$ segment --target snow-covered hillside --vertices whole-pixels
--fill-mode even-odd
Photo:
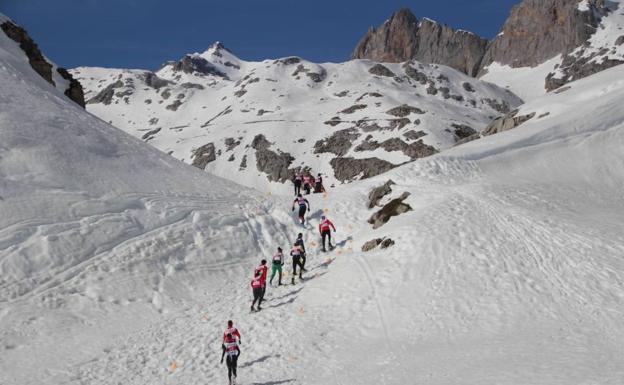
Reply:
[[[568,54],[562,52],[537,66],[516,68],[496,62],[489,64],[484,70],[480,79],[494,83],[510,90],[526,101],[531,101],[543,95],[548,91],[555,89],[566,83],[579,79],[615,65],[624,63],[624,2],[620,0],[612,0],[605,2],[593,2],[603,4],[605,8],[611,10],[605,15],[596,15],[600,21],[597,28],[588,41]],[[578,1],[577,11],[586,12],[590,9],[587,0]],[[566,21],[554,19],[554,23],[562,24]],[[553,18],[558,17],[554,13]],[[530,19],[524,23],[530,23]]]
[[[624,381],[624,195],[624,108],[624,66],[611,68],[521,106],[517,115],[533,117],[517,127],[396,168],[386,173],[311,196],[310,225],[300,228],[290,212],[291,194],[260,194],[188,166],[86,113],[30,69],[17,45],[0,33],[0,342],[0,383],[9,385],[52,384],[227,384],[225,367],[219,364],[221,335],[227,319],[233,318],[243,335],[238,384],[404,384],[557,385],[582,384],[621,385]],[[286,248],[298,230],[304,232],[309,255],[304,281],[268,289],[263,311],[250,314],[250,272],[260,258],[269,257],[278,245]],[[323,212],[337,225],[336,250],[321,254],[315,227]],[[369,192],[390,180],[390,192],[368,209]],[[320,68],[304,63],[309,72],[291,80],[311,88]],[[270,142],[296,140],[286,130],[275,140],[258,127],[246,139],[262,132]],[[387,249],[360,250],[371,240],[384,238]],[[236,63],[208,70],[233,78]],[[364,74],[371,62],[354,62],[348,65],[363,66]],[[258,139],[254,146],[266,151],[267,144]],[[126,102],[112,90],[111,101]],[[301,105],[314,106],[300,93]],[[257,81],[243,87],[251,94]],[[247,143],[230,144],[241,151]],[[396,74],[404,68],[386,66]],[[425,66],[421,72],[441,70]],[[207,65],[202,60],[187,65]]]
[[[290,178],[297,167],[308,167],[327,176],[329,184],[377,174],[403,163],[450,147],[458,140],[484,127],[495,117],[516,107],[521,101],[512,94],[493,85],[472,78],[447,67],[410,62],[402,64],[380,64],[364,60],[341,63],[315,64],[296,57],[252,62],[242,61],[217,42],[202,54],[187,55],[179,61],[169,63],[156,72],[82,67],[71,71],[85,87],[88,110],[108,122],[146,141],[165,152],[213,173],[262,190],[285,191],[286,187],[276,183]]]
[[[226,276],[252,268],[252,256],[274,250],[272,240],[284,238],[284,228],[264,212],[272,205],[259,194],[186,165],[92,116],[73,103],[32,69],[19,45],[0,32],[0,384],[59,384],[77,380],[72,374],[84,364],[100,358],[116,341],[179,309],[181,299],[192,297],[197,285],[214,295],[223,284],[209,278],[215,269]]]

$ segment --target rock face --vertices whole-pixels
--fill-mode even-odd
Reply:
[[[392,15],[390,19],[378,28],[371,28],[360,41],[352,54],[352,59],[368,59],[381,62],[402,62],[414,59],[427,63],[433,63],[447,65],[472,76],[476,75],[487,46],[488,41],[474,34],[464,31],[457,31],[428,19],[419,20],[407,9],[402,9]]]
[[[52,71],[54,66],[46,60],[35,42],[33,41],[25,30],[9,21],[0,24],[1,29],[9,38],[17,43],[26,55],[33,70],[49,83],[56,86],[53,77]],[[69,82],[69,87],[64,91],[65,95],[82,107],[85,108],[84,93],[81,85],[65,68],[57,68],[57,72],[61,77]]]
[[[586,11],[579,10],[579,1],[563,0],[525,0],[513,7],[510,15],[500,33],[490,45],[483,59],[482,66],[486,66],[494,62],[515,67],[535,66],[559,54],[567,54],[587,41],[595,31],[598,26],[601,16],[606,14],[608,10],[604,0],[588,0],[588,6]]]
[[[400,197],[391,201],[387,204],[380,210],[371,216],[371,217],[368,221],[368,223],[372,224],[374,229],[376,229],[382,226],[390,220],[391,218],[412,210],[412,208],[407,204],[403,203],[404,200],[408,198],[410,194],[408,192],[404,192]]]

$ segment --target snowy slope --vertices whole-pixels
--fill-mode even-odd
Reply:
[[[317,253],[318,240],[310,227],[306,232],[310,257],[308,279],[301,285],[267,289],[267,309],[258,314],[246,315],[249,293],[243,278],[217,269],[213,279],[224,286],[215,292],[199,290],[181,301],[192,304],[111,346],[98,358],[67,370],[76,383],[119,384],[196,384],[225,382],[225,368],[218,365],[216,353],[209,348],[216,344],[223,314],[234,314],[244,336],[239,377],[242,384],[392,384],[415,383],[440,384],[621,384],[623,380],[624,312],[624,203],[621,192],[624,185],[622,150],[624,146],[624,111],[619,107],[624,91],[624,70],[618,67],[575,83],[564,93],[548,95],[523,107],[521,113],[551,113],[516,128],[401,167],[382,176],[332,189],[327,195],[312,197],[314,225],[322,209],[338,226],[337,250],[329,254]],[[394,218],[376,231],[365,221],[375,211],[364,208],[369,191],[391,178],[396,184],[382,204],[406,191],[412,193],[406,200],[413,210]],[[359,252],[363,242],[386,235],[397,243],[386,251]],[[287,214],[276,210],[273,215],[288,226]],[[196,305],[202,298],[208,306]]]
[[[177,310],[182,298],[191,298],[198,282],[214,294],[221,285],[210,278],[213,271],[228,273],[252,267],[252,255],[274,249],[272,240],[284,237],[283,227],[264,212],[272,204],[256,193],[188,166],[92,116],[76,105],[32,70],[19,47],[0,31],[0,215],[0,384],[58,384],[73,381],[71,374],[85,362],[99,359],[117,338],[123,338]]]
[[[624,382],[624,259],[624,200],[621,193],[624,186],[624,110],[620,107],[624,92],[624,68],[620,66],[569,85],[571,89],[563,93],[548,95],[522,107],[521,113],[551,113],[546,117],[529,121],[516,129],[462,146],[427,160],[422,160],[368,181],[332,192],[328,206],[350,246],[349,236],[353,236],[352,253],[345,247],[337,254],[330,273],[299,299],[308,312],[310,333],[324,338],[315,345],[320,361],[301,360],[309,365],[319,364],[324,369],[304,379],[303,383],[345,383],[510,384],[620,384]],[[372,213],[362,208],[369,190],[391,178],[395,183],[392,199],[407,191],[412,194],[406,201],[414,210],[393,219],[377,231],[361,224]],[[390,250],[364,254],[355,252],[364,241],[389,235],[396,243]],[[323,319],[331,319],[331,325],[321,324]]]
[[[20,52],[0,33],[0,279],[0,384],[226,384],[225,367],[219,364],[219,339],[226,319],[233,318],[244,334],[238,381],[243,384],[621,384],[624,380],[624,262],[623,165],[624,131],[624,68],[616,67],[522,106],[519,114],[537,113],[534,118],[513,130],[481,139],[397,168],[383,175],[339,187],[311,198],[311,224],[304,231],[309,251],[307,281],[268,290],[265,311],[249,315],[249,274],[254,264],[298,231],[290,212],[290,195],[260,195],[184,165],[80,110],[24,65]],[[375,211],[365,207],[368,192],[390,178],[397,184],[382,204],[406,191],[411,209],[374,231],[366,221]],[[314,226],[324,211],[338,225],[336,251],[320,254]],[[386,251],[359,252],[363,242],[386,235],[396,242]]]
[[[603,62],[614,61],[624,62],[624,3],[620,0],[613,0],[604,3],[612,11],[601,19],[599,27],[586,44],[577,48],[566,57],[558,55],[535,67],[525,67],[515,68],[495,62],[485,68],[485,74],[479,79],[493,83],[510,90],[520,97],[525,101],[532,101],[547,93],[547,79],[550,74],[555,79],[575,80],[586,75],[591,67],[600,68]],[[587,0],[579,1],[578,11],[588,11]]]
[[[194,163],[193,151],[213,143],[214,160],[205,167],[207,171],[262,190],[285,191],[285,187],[269,180],[282,181],[296,168],[304,166],[327,175],[328,182],[345,181],[352,178],[334,177],[340,173],[330,162],[335,158],[377,158],[399,165],[416,157],[452,146],[459,138],[455,133],[461,125],[479,131],[494,117],[517,106],[521,101],[513,95],[491,84],[476,80],[447,67],[416,63],[380,65],[369,61],[315,64],[295,57],[253,63],[240,60],[217,42],[204,53],[188,55],[179,61],[168,63],[155,73],[142,70],[122,70],[78,67],[71,72],[85,86],[88,111],[188,163]],[[286,159],[259,170],[252,142],[260,133],[271,143],[270,150]],[[416,109],[394,112],[390,110],[405,104]],[[337,133],[324,148],[319,143]],[[394,147],[383,145],[389,139],[395,139]]]

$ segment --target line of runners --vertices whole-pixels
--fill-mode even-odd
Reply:
[[[226,356],[229,384],[234,385],[236,380],[237,372],[237,363],[240,352],[241,339],[240,332],[233,325],[233,321],[229,320],[227,328],[223,335],[221,364]],[[314,193],[324,192],[323,181],[320,173],[314,180],[309,174],[297,173],[293,179],[296,197],[292,206],[292,211],[295,211],[295,206],[299,207],[298,216],[301,226],[306,225],[305,214],[310,211],[309,201],[303,197],[301,191],[302,185],[306,194],[310,194],[312,183],[314,181]],[[262,259],[260,265],[255,268],[251,284],[253,296],[251,307],[252,312],[262,310],[261,306],[266,290],[266,283],[268,275],[267,259]],[[299,233],[289,253],[292,259],[292,271],[291,284],[294,285],[298,270],[299,280],[303,280],[303,272],[308,271],[305,267],[307,255],[303,233]],[[331,241],[331,231],[336,232],[335,225],[323,214],[318,227],[323,252],[327,252],[326,241],[329,249],[335,248]],[[283,249],[278,247],[277,252],[272,258],[270,283],[272,287],[275,275],[279,276],[277,286],[281,286],[285,261]]]

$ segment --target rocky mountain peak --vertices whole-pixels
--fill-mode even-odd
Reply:
[[[476,75],[488,42],[474,34],[458,31],[426,18],[419,21],[409,9],[403,8],[396,12],[383,24],[377,28],[371,28],[358,44],[352,55],[352,59],[368,59],[381,62],[402,62],[414,59],[427,63],[435,63],[449,66],[470,75]]]
[[[566,55],[586,42],[595,32],[599,25],[601,18],[610,12],[604,0],[524,0],[513,8],[499,35],[493,40],[483,60],[483,65],[486,66],[494,62],[513,67],[520,67],[535,66],[560,54]]]

